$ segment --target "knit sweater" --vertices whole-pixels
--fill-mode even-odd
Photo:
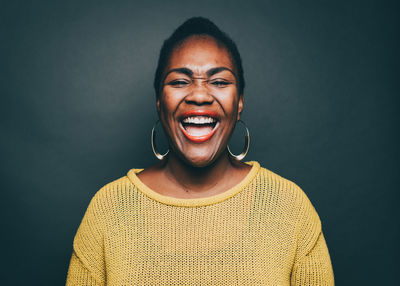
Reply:
[[[106,185],[97,192],[90,203],[74,238],[72,255],[67,276],[67,285],[255,285],[335,285],[329,253],[321,228],[320,218],[304,192],[294,183],[260,166],[257,161],[245,162],[253,167],[241,182],[225,192],[212,196],[193,199],[176,198],[159,194],[145,185],[136,175],[141,169],[131,169],[127,175]]]

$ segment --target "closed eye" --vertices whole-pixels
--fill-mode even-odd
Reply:
[[[217,87],[226,87],[228,85],[232,84],[232,83],[228,81],[219,80],[215,80],[211,82],[209,82],[213,85]]]
[[[167,84],[175,87],[183,87],[189,84],[189,82],[185,80],[175,80],[170,82]]]

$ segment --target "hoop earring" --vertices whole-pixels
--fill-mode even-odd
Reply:
[[[157,159],[162,160],[166,157],[169,152],[169,148],[166,153],[162,155],[156,150],[155,141],[155,133],[156,135],[155,129],[157,125],[160,121],[159,118],[153,126],[151,134],[151,144],[152,150]]]
[[[230,155],[230,156],[239,161],[241,161],[247,154],[249,149],[250,143],[250,138],[249,131],[246,125],[242,120],[238,120],[238,122],[241,122],[244,126],[246,130],[245,139],[245,144],[242,152],[238,155],[234,155],[231,151],[229,147],[229,145],[227,145],[227,149]]]

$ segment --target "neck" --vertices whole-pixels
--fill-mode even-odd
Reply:
[[[169,154],[164,166],[165,174],[169,180],[178,185],[187,192],[200,193],[211,189],[223,183],[226,176],[234,168],[234,164],[230,159],[226,151],[219,157],[219,158],[209,165],[202,167],[195,167],[188,164],[178,157],[172,152]]]

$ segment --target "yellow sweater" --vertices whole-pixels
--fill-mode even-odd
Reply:
[[[294,183],[262,167],[256,161],[251,161],[252,169],[238,185],[218,195],[196,199],[182,199],[162,195],[152,190],[142,183],[136,175],[142,169],[131,169],[126,176],[108,184],[98,191],[91,201],[79,227],[73,242],[73,250],[67,277],[67,285],[251,285],[334,285],[333,273],[329,254],[321,228],[321,223],[317,213],[304,192]]]

